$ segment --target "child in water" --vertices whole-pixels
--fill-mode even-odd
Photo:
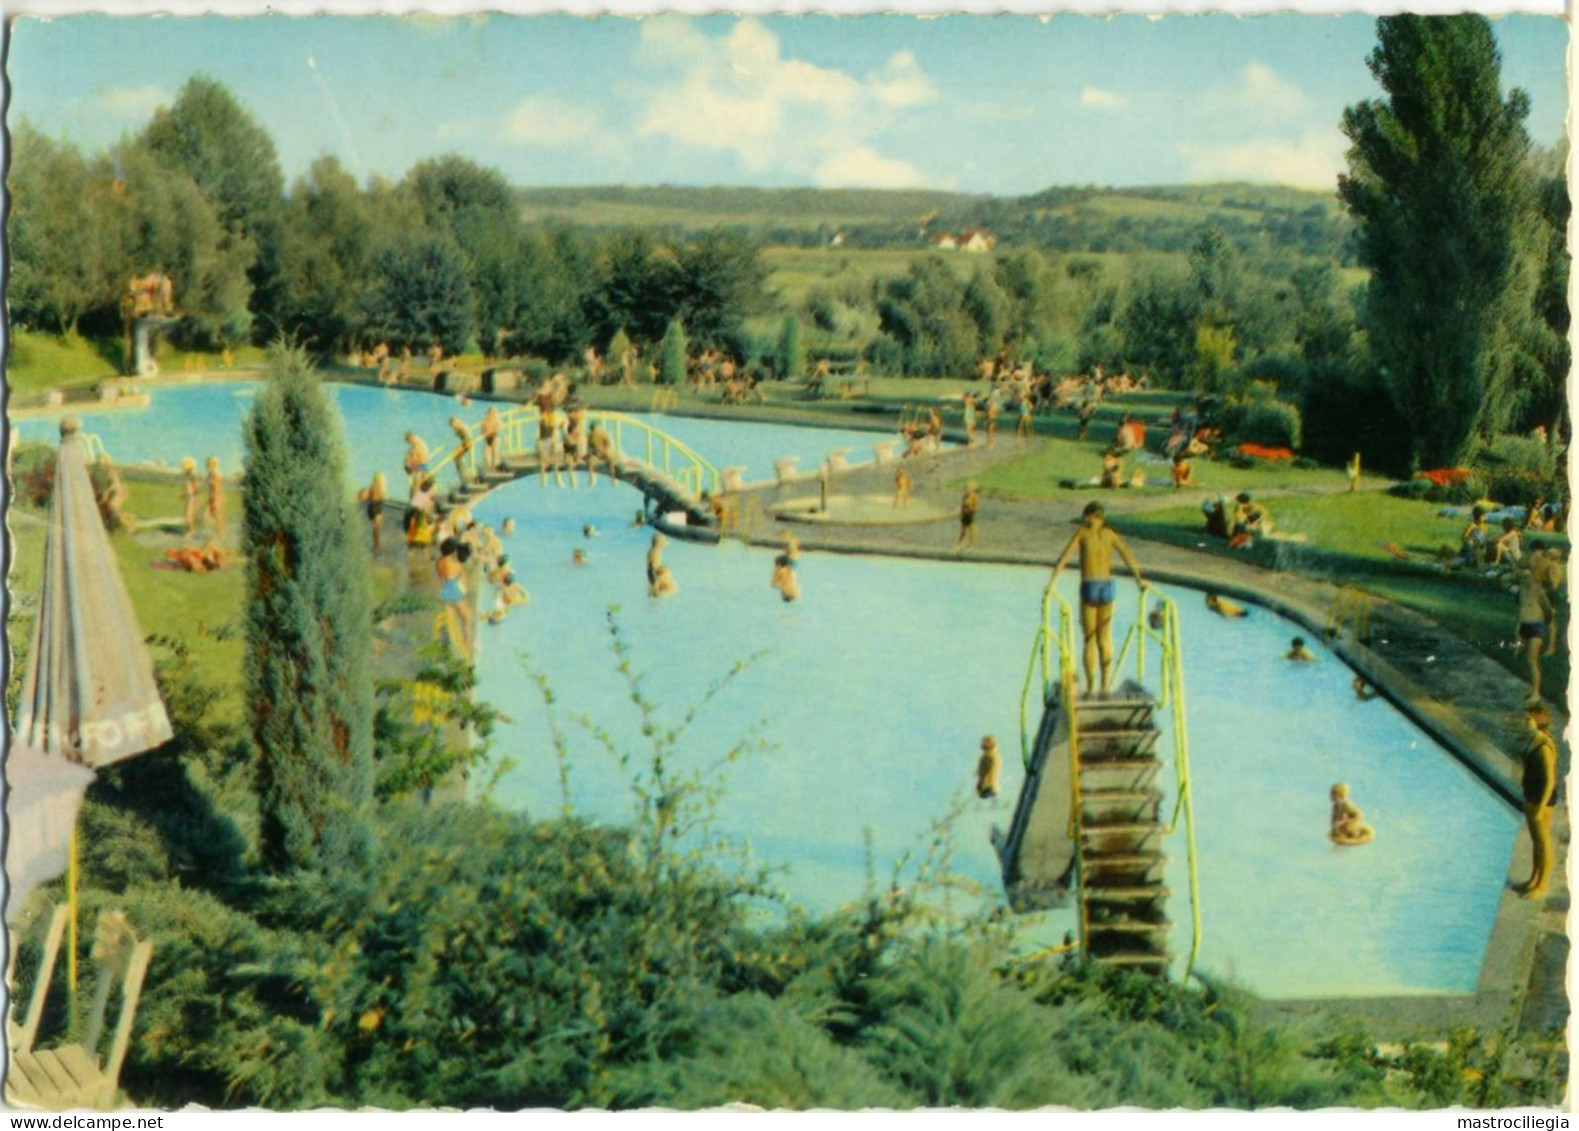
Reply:
[[[1212,611],[1226,618],[1243,618],[1248,616],[1248,610],[1214,592],[1209,592],[1205,599],[1207,608]]]
[[[997,797],[999,790],[999,778],[1002,762],[995,737],[989,735],[983,737],[981,744],[982,752],[978,762],[976,791],[979,798],[989,800]]]
[[[1290,661],[1301,662],[1315,662],[1317,658],[1307,649],[1304,639],[1296,636],[1292,639],[1290,651],[1286,653],[1284,658]]]
[[[1330,797],[1332,803],[1329,836],[1334,844],[1342,846],[1352,846],[1366,844],[1374,839],[1374,830],[1363,822],[1363,814],[1349,798],[1347,784],[1337,783],[1331,788]]]
[[[798,599],[800,595],[796,573],[792,560],[788,554],[782,554],[776,557],[770,584],[775,589],[779,591],[784,602],[789,603]]]

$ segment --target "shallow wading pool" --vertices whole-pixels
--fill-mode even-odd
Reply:
[[[907,876],[926,853],[933,824],[952,811],[950,867],[982,893],[954,897],[959,910],[1003,902],[991,830],[1008,827],[1020,785],[1019,701],[1046,573],[1039,569],[806,553],[801,559],[802,602],[787,606],[769,586],[771,551],[670,541],[666,556],[681,590],[666,602],[647,597],[643,562],[651,531],[627,526],[640,497],[623,484],[544,489],[535,478],[501,488],[472,508],[483,523],[517,519],[506,548],[533,600],[501,626],[481,628],[479,694],[511,716],[495,747],[515,761],[496,789],[495,801],[548,817],[565,804],[541,695],[523,672],[526,663],[548,677],[569,747],[569,802],[578,812],[617,822],[631,813],[631,796],[619,766],[573,719],[585,714],[639,755],[639,724],[608,644],[611,605],[650,696],[673,723],[740,659],[757,658],[696,720],[678,760],[705,775],[741,737],[756,733],[773,744],[726,769],[712,832],[767,867],[790,899],[816,912],[861,898],[870,868],[881,887],[908,852]],[[1517,835],[1518,815],[1387,702],[1355,700],[1348,669],[1316,643],[1316,665],[1282,661],[1295,627],[1264,611],[1230,622],[1207,612],[1199,593],[1177,588],[1188,694],[1203,927],[1201,966],[1272,998],[1473,991]],[[240,469],[239,421],[255,385],[160,389],[150,409],[83,415],[121,462],[217,454],[228,471]],[[407,428],[440,442],[456,402],[429,394],[332,387],[352,434],[353,479],[363,483],[382,467],[395,487]],[[773,459],[796,453],[811,467],[829,450],[871,444],[874,434],[665,418],[663,424],[720,466],[746,464],[749,478],[769,474]],[[1341,779],[1378,833],[1374,845],[1336,849],[1327,841],[1328,788]],[[1174,952],[1189,946],[1183,829],[1166,844]],[[982,734],[998,735],[1005,759],[1002,796],[993,803],[973,798],[973,770]],[[1074,924],[1071,911],[1036,919],[1028,933],[1051,944]],[[1120,581],[1115,636],[1121,641],[1137,610],[1133,585]],[[53,438],[54,419],[18,421],[24,438]],[[1172,792],[1171,736],[1163,733],[1164,786]],[[1071,530],[1048,531],[1050,557]],[[1068,574],[1059,588],[1073,602],[1076,579]],[[587,565],[571,564],[575,547],[587,549]]]

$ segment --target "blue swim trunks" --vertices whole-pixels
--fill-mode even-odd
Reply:
[[[1101,606],[1113,603],[1115,596],[1115,584],[1112,578],[1105,579],[1082,581],[1080,587],[1080,600],[1082,605]]]
[[[1535,622],[1521,622],[1518,627],[1519,637],[1524,640],[1537,639],[1545,640],[1547,636],[1547,626],[1545,622],[1539,621]]]

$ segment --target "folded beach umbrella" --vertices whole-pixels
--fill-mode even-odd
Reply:
[[[21,904],[22,885],[42,882],[62,870],[75,816],[93,770],[156,748],[171,737],[170,724],[153,676],[151,661],[100,515],[88,470],[86,446],[74,417],[63,420],[47,530],[43,579],[32,649],[27,662],[12,747],[7,758],[6,865],[12,909]]]

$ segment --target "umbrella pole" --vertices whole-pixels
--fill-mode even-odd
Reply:
[[[68,885],[69,927],[68,963],[68,1019],[69,1031],[75,1033],[77,1019],[78,947],[78,832],[74,823],[71,834],[67,877]]]

